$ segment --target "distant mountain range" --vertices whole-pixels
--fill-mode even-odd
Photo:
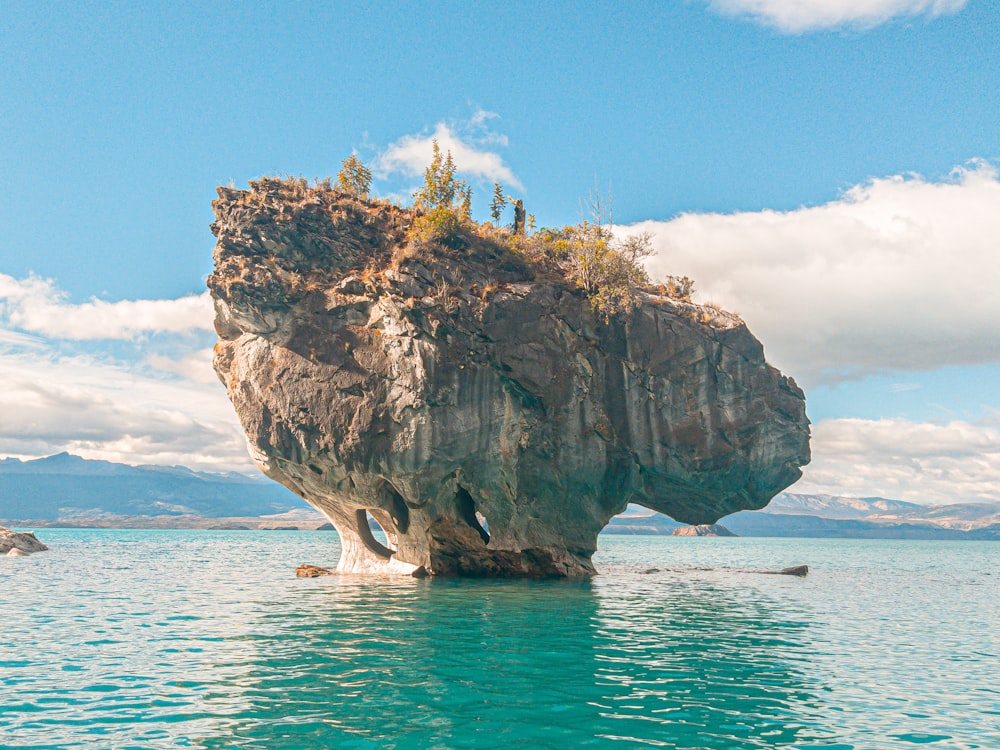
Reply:
[[[1000,540],[1000,503],[971,503],[940,505],[925,505],[882,498],[855,498],[825,495],[803,495],[785,492],[777,495],[765,509],[758,511],[742,511],[723,518],[719,523],[740,536],[868,538]],[[629,506],[628,511],[612,520],[604,533],[633,534],[670,534],[681,525],[666,516],[638,506]]]
[[[271,480],[233,473],[219,474],[195,472],[183,467],[131,466],[103,461],[92,461],[64,453],[36,460],[0,459],[0,525],[49,525],[62,523],[76,525],[218,526],[212,519],[225,519],[233,527],[251,518],[272,517],[279,528],[284,524],[314,528],[324,521],[303,499]],[[859,498],[781,493],[762,511],[741,511],[721,519],[721,524],[740,536],[954,539],[1000,540],[1000,503],[926,505],[881,498]],[[663,515],[632,504],[626,513],[614,518],[603,533],[670,535],[680,524]]]
[[[103,461],[87,460],[65,453],[28,461],[0,459],[0,517],[3,521],[24,520],[42,521],[96,519],[123,516],[198,516],[212,518],[272,515],[309,507],[305,501],[280,485],[263,477],[256,478],[234,473],[218,474],[195,472],[183,467],[131,466]]]

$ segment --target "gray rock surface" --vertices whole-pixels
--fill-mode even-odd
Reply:
[[[736,317],[649,291],[629,319],[605,321],[563,277],[494,242],[470,235],[451,247],[422,248],[407,244],[405,233],[415,214],[382,202],[361,202],[332,191],[292,191],[275,181],[261,181],[249,191],[220,188],[215,208],[215,273],[208,279],[216,310],[215,366],[247,434],[251,455],[265,473],[302,496],[327,516],[342,538],[341,572],[411,572],[422,567],[434,575],[507,576],[571,576],[592,574],[597,533],[631,501],[692,524],[707,524],[739,509],[758,509],[797,478],[810,455],[803,393],[794,383],[765,362],[761,345]],[[371,533],[369,515],[387,532],[385,545]]]
[[[33,532],[16,532],[4,527],[0,527],[0,555],[21,556],[31,554],[35,552],[48,550],[47,546],[38,540]]]
[[[773,575],[785,575],[799,577],[804,577],[808,575],[809,569],[807,565],[797,565],[773,571],[760,571],[761,573]]]
[[[710,536],[733,537],[738,536],[721,524],[706,524],[704,525],[690,525],[677,528],[673,530],[672,536]]]

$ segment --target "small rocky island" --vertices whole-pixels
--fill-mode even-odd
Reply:
[[[699,537],[707,536],[726,537],[735,537],[737,535],[724,526],[719,524],[705,524],[701,525],[691,525],[679,527],[672,532],[672,536]]]
[[[591,560],[600,530],[631,501],[689,524],[709,524],[740,509],[758,509],[798,478],[810,455],[803,391],[765,361],[762,347],[737,316],[690,302],[690,295],[665,286],[638,284],[623,312],[602,310],[586,287],[566,272],[564,234],[518,235],[462,218],[449,225],[431,210],[405,208],[299,180],[261,179],[245,190],[221,187],[214,203],[215,269],[208,282],[216,309],[215,368],[243,425],[253,459],[268,476],[299,494],[327,516],[343,540],[339,572],[390,572],[456,576],[581,576],[595,573]],[[372,532],[371,518],[385,531],[385,544]]]
[[[0,526],[0,555],[11,556],[26,556],[36,552],[49,550],[47,546],[37,539],[33,532],[19,532]]]

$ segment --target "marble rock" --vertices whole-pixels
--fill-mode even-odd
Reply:
[[[590,575],[599,531],[631,501],[687,524],[709,524],[740,509],[758,509],[798,478],[810,455],[804,392],[765,361],[763,347],[737,316],[645,289],[630,316],[605,319],[567,279],[488,238],[472,236],[446,247],[416,246],[406,234],[417,214],[382,201],[362,201],[331,190],[291,191],[276,180],[263,180],[247,191],[220,187],[212,228],[217,240],[209,284],[216,311],[215,367],[246,433],[251,456],[264,473],[299,494],[328,517],[342,540],[341,572],[411,573],[421,568],[433,575],[550,577]]]
[[[38,540],[33,532],[17,532],[0,526],[0,554],[11,556],[22,556],[31,554],[35,552],[48,550],[47,546]]]

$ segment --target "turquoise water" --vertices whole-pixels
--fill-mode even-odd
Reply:
[[[297,563],[334,564],[337,553],[335,534],[319,532],[41,530],[52,551],[25,558],[0,558],[0,746],[50,748],[634,748],[1000,748],[1000,544],[951,542],[626,537],[604,536],[595,561],[603,574],[590,582],[461,581],[338,577],[295,579]],[[805,580],[747,571],[802,563],[812,568]]]

